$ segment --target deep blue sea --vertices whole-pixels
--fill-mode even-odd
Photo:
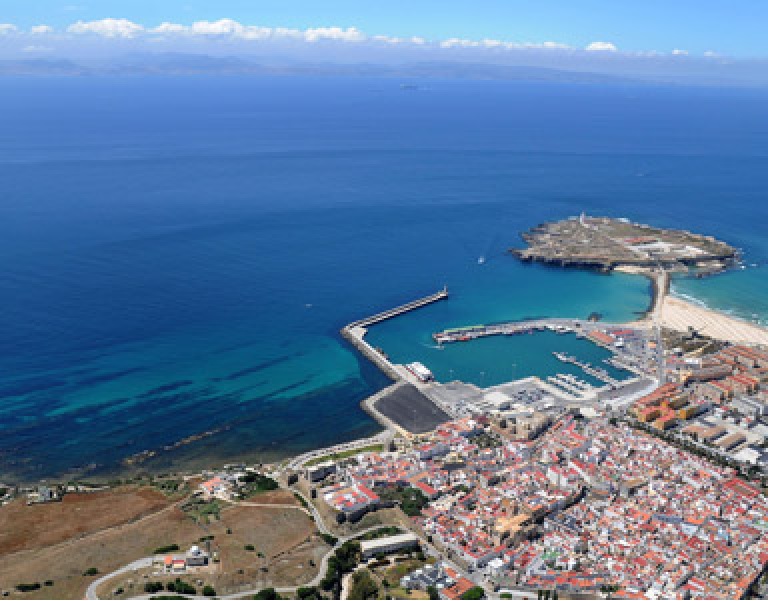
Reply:
[[[0,78],[0,478],[31,480],[65,474],[98,475],[117,471],[123,458],[145,450],[161,451],[141,468],[160,470],[241,459],[266,460],[374,433],[379,427],[358,408],[360,400],[388,383],[384,377],[359,357],[337,334],[343,323],[449,286],[450,299],[371,329],[370,338],[398,360],[422,360],[442,377],[461,377],[482,385],[553,369],[551,351],[577,342],[553,336],[488,340],[440,351],[431,348],[431,332],[447,327],[545,315],[584,317],[596,310],[610,320],[630,319],[649,305],[649,285],[644,278],[522,265],[505,251],[520,244],[519,232],[537,223],[586,211],[708,232],[744,248],[747,269],[704,280],[676,280],[674,290],[748,318],[768,319],[768,92],[762,90],[511,82],[427,81],[417,90],[404,90],[397,79],[187,77],[167,78]],[[212,429],[217,433],[167,452],[162,448]]]

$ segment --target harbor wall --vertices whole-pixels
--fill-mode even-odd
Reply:
[[[367,359],[382,371],[388,377],[394,381],[398,381],[402,378],[395,369],[392,363],[380,352],[375,349],[363,339],[366,332],[365,327],[348,325],[341,329],[340,334],[351,344]]]

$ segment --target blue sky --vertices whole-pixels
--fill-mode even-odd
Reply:
[[[757,0],[474,0],[221,0],[2,0],[0,23],[10,23],[23,30],[43,23],[62,31],[76,21],[93,21],[108,18],[123,18],[149,28],[166,21],[188,25],[196,21],[229,18],[244,24],[303,29],[334,26],[345,28],[354,27],[366,34],[408,37],[416,36],[431,40],[454,38],[507,40],[522,43],[555,42],[582,49],[595,41],[606,41],[627,52],[670,52],[677,48],[697,55],[709,51],[735,57],[768,57],[768,1]]]

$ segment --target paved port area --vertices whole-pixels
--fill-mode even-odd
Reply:
[[[376,410],[409,432],[416,434],[427,432],[433,429],[438,425],[452,419],[449,415],[439,408],[413,385],[408,384],[396,388],[390,393],[377,400],[375,404]]]

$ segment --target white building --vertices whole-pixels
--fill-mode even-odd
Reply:
[[[387,553],[404,549],[414,548],[419,546],[419,538],[411,532],[403,534],[380,538],[367,541],[361,541],[361,550],[363,559],[368,559],[380,553]]]

